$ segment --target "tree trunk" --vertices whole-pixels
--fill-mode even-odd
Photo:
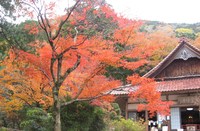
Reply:
[[[61,106],[60,108],[60,102],[58,97],[58,93],[53,92],[54,104],[54,131],[61,131],[61,121],[60,114],[60,110]]]
[[[145,116],[146,128],[146,129],[144,130],[149,131],[148,127],[149,129],[148,124],[149,124],[148,121],[149,117],[148,119],[148,112],[149,111],[145,110]]]

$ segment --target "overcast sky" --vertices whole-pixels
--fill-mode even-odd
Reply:
[[[130,18],[137,19],[150,20],[154,20],[163,22],[174,23],[193,23],[200,22],[200,0],[107,0],[108,3],[111,4],[116,11]]]

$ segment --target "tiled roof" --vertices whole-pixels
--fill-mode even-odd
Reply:
[[[184,91],[184,90],[186,91],[200,89],[200,77],[197,77],[195,78],[176,79],[167,81],[157,82],[157,91],[162,92],[163,94],[163,92],[180,91]],[[111,92],[111,94],[116,95],[126,95],[133,91],[136,91],[138,88],[139,87],[128,85],[124,86],[123,86],[116,89]]]
[[[200,89],[200,77],[195,77],[197,78],[192,78],[180,79],[168,80],[170,81],[157,82],[157,90],[160,92],[178,91],[187,90],[191,90]]]
[[[129,93],[137,90],[137,87],[136,86],[132,86],[131,84],[123,86],[122,86],[118,88],[113,90],[110,94],[115,95],[124,95],[129,94]]]
[[[165,78],[165,81],[161,81],[157,81],[157,91],[164,93],[162,92],[185,91],[187,91],[200,89],[200,78],[198,73],[196,76],[182,76]],[[166,68],[174,59],[180,59],[180,57],[177,57],[178,52],[182,54],[181,49],[187,49],[191,51],[189,52],[193,54],[192,58],[193,57],[198,57],[200,60],[200,50],[197,48],[188,43],[183,39],[179,45],[164,59],[156,66],[146,74],[142,77],[155,78],[159,73],[159,72]],[[136,91],[138,88],[138,86],[126,85],[127,86],[122,86],[112,91],[111,94],[118,95],[124,95],[128,94],[133,91]],[[162,79],[164,80],[164,78],[160,78]],[[158,78],[156,79],[158,80]]]

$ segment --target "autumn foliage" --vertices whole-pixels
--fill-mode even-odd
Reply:
[[[174,103],[170,101],[162,101],[161,98],[161,93],[156,90],[156,82],[152,79],[141,77],[140,77],[137,75],[127,78],[132,81],[130,82],[137,87],[135,88],[138,88],[136,92],[132,92],[130,95],[130,96],[134,101],[139,102],[138,107],[138,111],[142,111],[145,110],[149,111],[150,117],[154,116],[156,112],[157,113],[168,116],[170,112],[170,106]]]
[[[4,64],[5,68],[1,72],[3,77],[1,82],[5,83],[1,91],[2,95],[8,92],[7,97],[3,98],[5,110],[15,110],[19,109],[25,104],[33,106],[34,104],[47,108],[53,106],[55,115],[55,130],[60,131],[60,107],[65,106],[77,101],[92,101],[97,103],[99,102],[92,100],[105,101],[113,101],[114,97],[109,94],[110,91],[120,86],[121,82],[112,78],[108,78],[104,76],[106,66],[122,67],[134,70],[148,62],[147,59],[158,46],[152,46],[151,41],[144,36],[146,35],[138,30],[142,23],[141,21],[129,20],[117,15],[107,4],[101,1],[85,0],[76,0],[74,5],[66,11],[66,15],[58,16],[54,13],[56,5],[55,3],[50,3],[47,5],[43,5],[44,8],[40,8],[40,4],[33,0],[28,1],[18,1],[27,6],[22,7],[23,11],[26,11],[30,17],[38,16],[38,26],[34,25],[26,25],[24,29],[29,30],[30,34],[38,34],[42,32],[45,34],[46,38],[43,42],[38,42],[37,40],[33,43],[29,43],[36,49],[36,53],[30,53],[20,50],[13,49],[13,51],[10,58],[7,58]],[[149,80],[143,80],[146,82],[141,82],[141,88],[133,96],[137,98],[139,96],[146,99],[147,105],[145,108],[153,112],[162,109],[166,112],[164,108],[159,108],[155,109],[155,104],[164,104],[160,101],[160,94],[155,91],[154,84],[150,84]],[[135,85],[134,81],[140,80],[140,77],[130,77],[133,85]],[[29,10],[27,7],[34,6],[33,10]]]
[[[27,105],[31,107],[34,106],[38,106],[40,105],[44,107],[44,108],[48,108],[52,103],[52,95],[50,87],[47,80],[42,73],[37,70],[32,64],[27,67],[28,64],[22,61],[17,61],[15,55],[11,50],[9,54],[10,57],[5,59],[0,65],[4,68],[0,71],[1,81],[1,88],[0,90],[2,98],[1,101],[1,108],[2,110],[7,112],[12,115],[12,112],[14,112],[23,108],[23,105]]]

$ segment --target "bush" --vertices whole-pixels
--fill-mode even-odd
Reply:
[[[110,111],[109,112],[111,121],[112,120],[121,120],[119,119],[123,116],[121,116],[121,111],[119,105],[116,103],[111,103],[111,105],[113,109]]]
[[[24,129],[22,130],[29,131],[49,131],[53,130],[53,119],[51,115],[52,114],[50,114],[46,112],[43,109],[39,108],[32,108],[27,110],[25,120],[21,122],[20,126]]]
[[[2,127],[1,129],[0,127],[0,131],[6,131],[8,130],[4,127]]]
[[[72,104],[61,108],[61,114],[62,130],[65,131],[65,130],[70,131],[102,131],[105,126],[104,119],[103,121],[104,114],[103,110],[101,108],[90,105],[88,102],[76,102]]]
[[[114,122],[111,122],[107,129],[107,131],[145,131],[145,126],[146,125],[142,124],[142,121],[138,121],[138,122],[130,120],[131,119],[126,120],[122,118],[123,119],[112,121]]]
[[[106,125],[104,121],[105,113],[101,108],[97,107],[95,107],[95,109],[93,113],[94,113],[94,118],[90,126],[89,131],[102,131],[105,127]]]

